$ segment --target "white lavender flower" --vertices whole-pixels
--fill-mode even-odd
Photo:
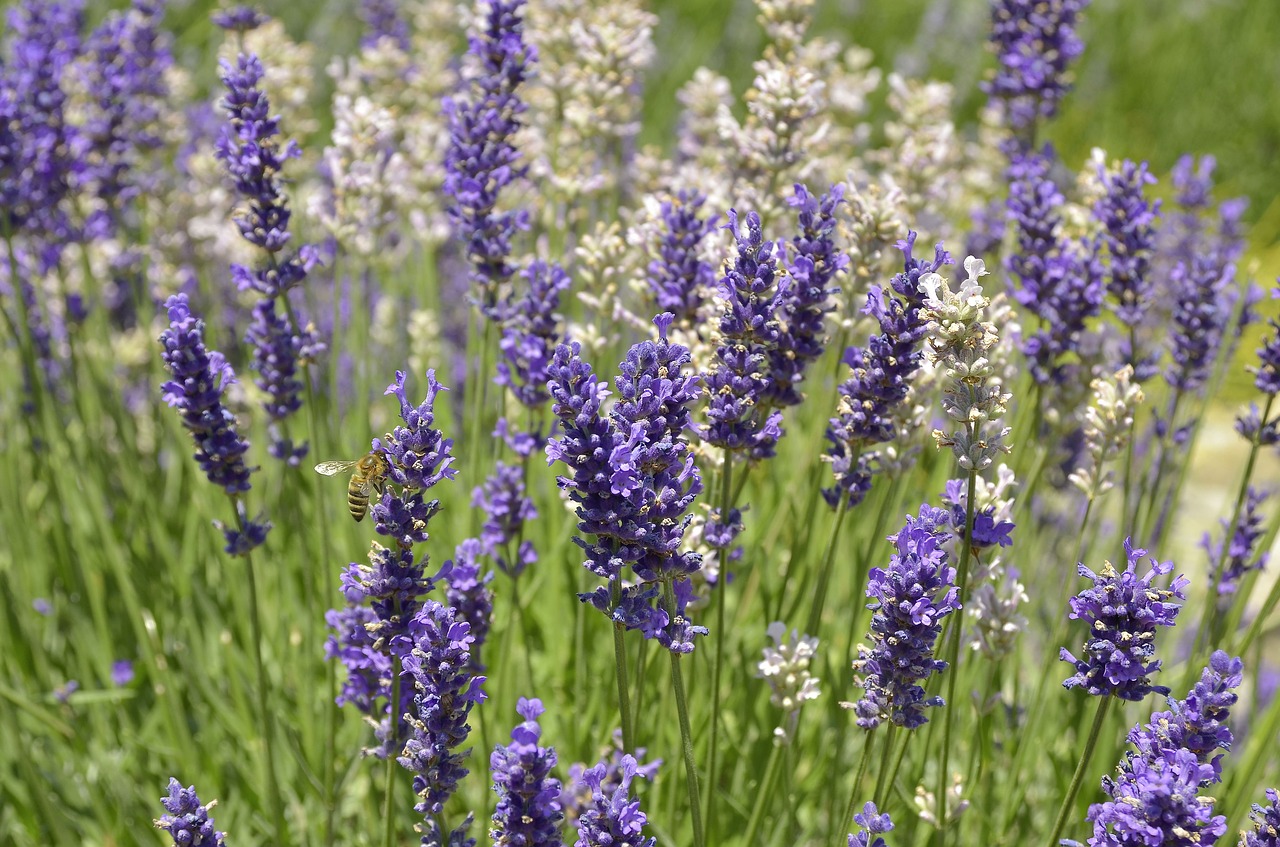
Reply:
[[[809,666],[817,651],[819,640],[792,630],[789,635],[784,622],[773,622],[765,631],[774,644],[763,648],[763,658],[758,664],[757,677],[766,680],[771,689],[770,703],[784,711],[784,724],[774,729],[775,739],[781,744],[789,744],[794,737],[800,710],[805,702],[817,699],[820,695],[819,679],[810,673]]]
[[[1131,436],[1135,409],[1146,399],[1141,386],[1133,381],[1133,367],[1126,365],[1109,377],[1094,379],[1091,384],[1094,394],[1094,400],[1084,413],[1084,432],[1086,443],[1081,466],[1069,475],[1069,481],[1092,501],[1113,487],[1112,473],[1105,466],[1124,450]]]
[[[924,312],[930,321],[926,358],[944,369],[947,382],[944,392],[943,408],[949,418],[961,425],[950,433],[935,429],[933,436],[939,447],[950,447],[964,471],[980,471],[990,466],[996,454],[1011,450],[1005,441],[1011,429],[997,426],[1011,396],[1003,391],[1003,385],[987,354],[999,339],[995,326],[982,318],[991,301],[984,294],[979,278],[987,273],[983,261],[971,256],[964,261],[967,277],[954,293],[940,274],[932,273],[920,277],[919,288],[925,294]]]

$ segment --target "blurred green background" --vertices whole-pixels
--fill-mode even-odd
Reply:
[[[1068,163],[1080,164],[1097,145],[1113,156],[1149,160],[1155,173],[1164,174],[1182,153],[1213,154],[1218,160],[1219,196],[1249,196],[1252,255],[1270,270],[1280,264],[1280,6],[1277,0],[1094,0],[1080,29],[1087,49],[1077,68],[1077,88],[1046,133]],[[985,44],[988,15],[987,0],[817,0],[815,32],[870,47],[880,68],[950,80],[960,93],[959,122],[971,121],[984,99],[977,85],[994,61]],[[702,63],[727,74],[739,93],[747,86],[762,40],[751,0],[654,0],[649,5],[662,19],[656,37],[659,58],[649,76],[643,140],[661,143],[671,138],[676,117],[674,93]],[[360,34],[355,15],[357,0],[340,2],[264,0],[258,5],[284,22],[293,37],[316,43],[319,71],[331,55],[351,50]],[[168,21],[180,33],[181,60],[207,84],[215,82],[208,14],[215,0],[173,1]],[[90,0],[91,14],[116,5]]]

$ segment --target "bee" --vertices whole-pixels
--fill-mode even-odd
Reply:
[[[371,491],[382,493],[385,480],[390,470],[390,465],[385,455],[380,451],[372,451],[357,460],[323,462],[315,466],[315,471],[328,477],[351,469],[352,473],[347,491],[347,502],[351,516],[359,523],[367,513]]]

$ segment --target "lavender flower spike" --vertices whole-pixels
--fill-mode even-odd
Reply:
[[[612,785],[608,784],[609,766],[603,761],[581,775],[581,787],[584,793],[589,792],[591,801],[578,818],[576,825],[578,836],[574,847],[620,847],[625,844],[634,847],[654,847],[657,838],[642,835],[647,818],[638,801],[630,799],[630,787],[636,776],[641,774],[636,760],[631,754],[624,754],[618,767],[619,783]]]
[[[462,763],[470,750],[458,751],[469,735],[468,719],[473,706],[486,698],[482,688],[485,678],[471,673],[469,652],[474,641],[467,623],[457,620],[455,611],[434,601],[426,601],[411,621],[410,628],[414,641],[414,649],[404,660],[404,670],[413,680],[415,692],[412,711],[408,719],[412,733],[397,761],[414,774],[413,784],[419,800],[414,810],[428,817],[438,815],[449,797],[455,792],[459,780],[469,772]]]
[[[1158,844],[1164,847],[1201,847],[1213,844],[1227,829],[1225,815],[1213,815],[1213,800],[1198,796],[1199,787],[1214,774],[1211,766],[1201,763],[1193,753],[1185,749],[1165,750],[1155,759],[1135,758],[1124,764],[1118,778],[1103,778],[1103,789],[1113,799],[1090,807],[1087,818],[1093,825],[1093,834],[1088,841],[1089,847],[1121,847]]]
[[[933,658],[935,644],[941,632],[942,619],[961,608],[954,583],[956,570],[949,565],[944,546],[951,533],[947,530],[948,512],[922,504],[918,517],[908,517],[905,527],[889,539],[896,546],[887,568],[872,568],[865,594],[872,599],[871,648],[861,647],[854,667],[865,694],[856,704],[842,703],[844,707],[854,709],[859,727],[873,729],[885,720],[912,730],[927,722],[923,708],[943,705],[942,697],[927,697],[920,683],[947,668],[947,663]]]
[[[880,813],[873,802],[868,801],[864,806],[861,812],[854,815],[853,820],[860,828],[859,833],[848,835],[848,847],[888,847],[881,834],[894,830],[894,826],[889,815]]]
[[[676,326],[691,330],[696,323],[707,292],[711,290],[715,281],[715,270],[698,256],[702,240],[715,228],[716,218],[704,219],[699,214],[706,199],[701,193],[681,191],[675,197],[662,203],[660,208],[663,227],[659,256],[649,263],[647,281],[659,310],[672,312],[676,318]]]
[[[513,578],[518,577],[528,565],[537,561],[537,555],[531,542],[526,540],[521,543],[518,550],[508,549],[522,534],[524,522],[538,517],[536,506],[527,495],[522,466],[498,462],[492,475],[480,486],[474,489],[471,505],[484,511],[486,518],[479,539],[484,553],[491,555],[500,570]]]
[[[1031,134],[1038,118],[1055,117],[1060,102],[1071,88],[1067,71],[1070,63],[1082,54],[1084,44],[1074,31],[1077,19],[1090,0],[991,0],[992,31],[990,39],[998,58],[999,66],[993,78],[982,87],[992,100],[1003,104],[1005,117],[1011,128]]]
[[[175,847],[222,847],[225,834],[214,829],[214,822],[207,812],[217,801],[202,804],[193,786],[184,789],[176,779],[171,777],[168,786],[169,797],[162,798],[161,803],[167,813],[154,822],[156,827],[165,830],[173,840]]]
[[[520,845],[527,847],[557,847],[561,844],[559,830],[563,817],[560,805],[561,782],[550,774],[557,761],[554,749],[541,747],[539,743],[541,732],[537,719],[544,711],[541,700],[521,697],[516,709],[525,720],[513,730],[511,743],[496,747],[490,758],[494,790],[499,798],[490,833],[496,844]]]
[[[1265,793],[1270,805],[1253,804],[1250,814],[1254,827],[1252,831],[1242,833],[1240,847],[1280,847],[1280,793],[1275,789],[1267,789]]]
[[[1126,160],[1113,171],[1099,164],[1097,173],[1104,194],[1094,203],[1093,213],[1104,229],[1103,239],[1108,256],[1106,287],[1114,302],[1112,306],[1119,321],[1129,329],[1129,337],[1124,339],[1121,363],[1134,366],[1135,382],[1144,382],[1155,374],[1159,350],[1142,355],[1133,346],[1132,340],[1149,309],[1154,292],[1151,264],[1155,243],[1155,226],[1159,215],[1160,201],[1150,202],[1145,198],[1145,186],[1156,182],[1145,163],[1139,164]]]
[[[480,561],[483,554],[483,547],[480,539],[470,538],[465,540],[456,548],[454,559],[445,563],[447,604],[454,609],[457,618],[468,623],[473,640],[470,667],[475,674],[482,674],[486,668],[480,659],[480,648],[485,642],[490,631],[493,608],[493,591],[489,586],[495,576],[491,570],[482,576]]]
[[[1171,573],[1174,564],[1151,558],[1151,567],[1142,577],[1137,574],[1137,564],[1147,550],[1135,548],[1125,539],[1127,564],[1125,572],[1117,573],[1110,562],[1105,562],[1101,574],[1096,574],[1082,564],[1078,566],[1078,574],[1093,581],[1093,585],[1070,599],[1070,618],[1087,622],[1089,634],[1083,659],[1078,659],[1063,647],[1059,658],[1074,665],[1076,673],[1063,683],[1065,688],[1083,687],[1094,696],[1112,695],[1124,700],[1139,701],[1152,691],[1168,695],[1169,688],[1151,684],[1150,676],[1160,669],[1161,661],[1153,658],[1156,626],[1173,626],[1180,606],[1169,601],[1173,598],[1184,599],[1189,580],[1182,576],[1175,578],[1168,590],[1153,585],[1156,577]]]
[[[1209,555],[1209,562],[1216,564],[1221,563],[1221,567],[1209,576],[1219,595],[1233,594],[1238,590],[1240,580],[1250,571],[1264,569],[1269,559],[1269,550],[1254,551],[1265,535],[1264,516],[1261,512],[1261,506],[1270,494],[1252,487],[1248,488],[1244,506],[1237,525],[1227,547],[1225,559],[1223,555],[1223,539],[1212,543],[1208,532],[1204,535],[1201,545]],[[1225,534],[1228,521],[1223,519],[1222,523]]]

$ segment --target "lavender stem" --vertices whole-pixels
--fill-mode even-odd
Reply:
[[[1056,847],[1077,795],[1084,780],[1084,776],[1095,749],[1113,697],[1105,694],[1100,700],[1086,743],[1066,795],[1057,816],[1049,838],[1046,843],[1048,847]]]

